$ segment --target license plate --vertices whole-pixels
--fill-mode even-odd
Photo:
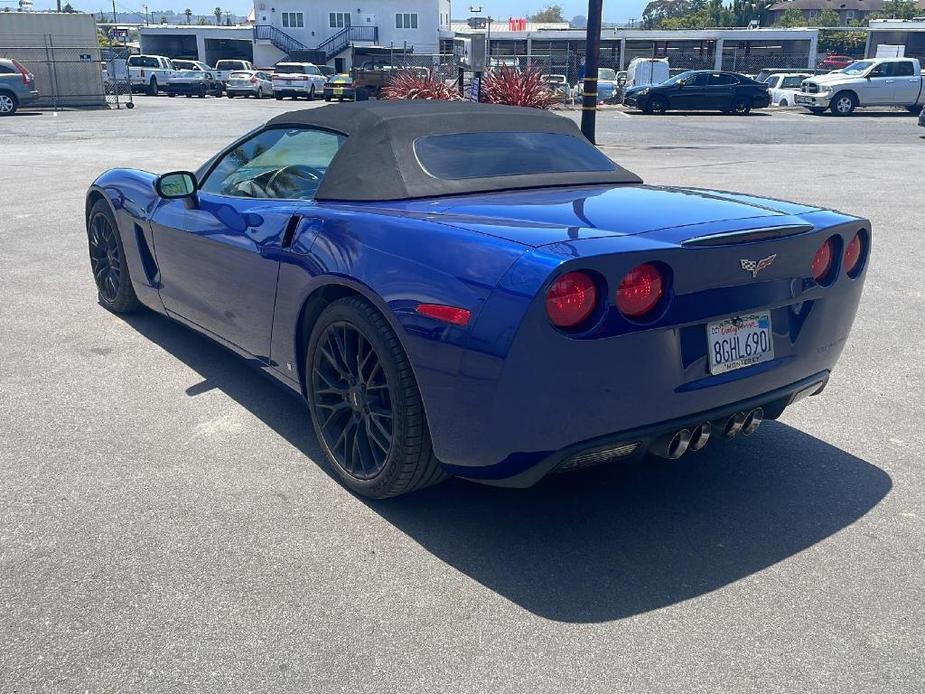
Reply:
[[[796,96],[795,98],[795,102],[798,103],[812,103],[812,99],[808,97]]]
[[[707,327],[707,336],[710,374],[721,374],[774,359],[770,312],[765,311],[709,323]]]
[[[343,93],[343,88],[334,88],[332,92],[336,95],[342,95]]]

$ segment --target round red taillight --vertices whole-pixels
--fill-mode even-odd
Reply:
[[[845,249],[843,263],[845,272],[850,275],[855,272],[859,265],[862,253],[862,245],[861,232],[858,232],[847,245]]]
[[[586,273],[574,271],[562,275],[555,280],[546,295],[546,308],[550,321],[559,328],[572,328],[584,322],[591,314],[597,303],[597,291],[594,281]]]
[[[825,282],[831,269],[834,256],[833,248],[834,244],[831,238],[823,243],[816,252],[811,261],[811,272],[813,277],[816,282],[821,284]]]
[[[663,278],[661,272],[654,265],[646,263],[635,267],[625,274],[618,287],[615,299],[617,307],[622,314],[630,318],[639,318],[650,312],[656,306],[663,295]]]

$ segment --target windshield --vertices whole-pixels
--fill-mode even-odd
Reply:
[[[598,72],[599,81],[600,80],[614,81],[616,78],[616,74],[614,70],[606,68],[601,68]]]
[[[563,134],[535,132],[483,132],[425,136],[415,140],[414,148],[423,169],[433,177],[448,180],[457,180],[489,177],[577,172],[608,172],[616,170],[614,163],[584,139]]]
[[[864,72],[874,65],[874,61],[857,61],[841,70],[842,73],[850,75],[857,75]]]

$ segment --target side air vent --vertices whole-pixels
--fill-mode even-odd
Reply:
[[[153,287],[159,287],[160,282],[159,269],[145,237],[142,227],[136,223],[134,226],[134,231],[141,260],[148,284]]]

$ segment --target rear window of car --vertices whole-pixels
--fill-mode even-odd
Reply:
[[[216,69],[221,70],[238,70],[246,68],[242,61],[234,60],[221,60],[216,63]]]
[[[133,56],[128,59],[127,65],[137,67],[149,67],[156,68],[160,67],[158,60],[154,57],[142,56]]]
[[[789,77],[785,78],[783,82],[782,87],[787,88],[799,88],[803,81],[807,78],[804,76],[799,76],[795,77]]]
[[[234,72],[230,73],[229,78],[232,79],[246,79],[250,78],[252,73],[248,72],[237,71],[239,72]]]
[[[281,63],[276,65],[275,71],[280,73],[295,74],[308,74],[305,66],[298,64],[291,64]]]
[[[616,170],[614,163],[586,141],[565,134],[534,132],[483,132],[424,136],[414,142],[415,152],[423,169],[433,177],[448,180],[457,180],[506,176],[584,172],[607,172]]]

